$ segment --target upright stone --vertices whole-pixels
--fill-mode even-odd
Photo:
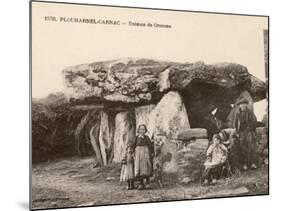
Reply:
[[[181,182],[185,178],[189,178],[191,182],[197,181],[200,177],[201,170],[206,159],[206,153],[208,146],[209,142],[207,138],[195,138],[192,140],[188,140],[184,141],[184,145],[183,146],[178,152],[178,156],[179,162],[178,161],[179,169],[178,175]]]
[[[109,114],[108,112],[102,111],[101,114],[101,119],[99,137],[99,141],[100,149],[104,165],[107,165],[110,160],[112,152],[113,147],[114,129],[114,123],[113,114]]]
[[[114,144],[114,149],[113,161],[115,162],[119,162],[121,161],[124,154],[128,145],[129,144],[134,142],[135,140],[135,133],[136,129],[135,118],[135,113],[131,111],[127,111],[125,112],[121,112],[116,115],[115,120]]]
[[[192,182],[197,180],[200,176],[200,172],[203,166],[203,164],[206,159],[206,153],[209,142],[207,138],[207,130],[203,128],[194,128],[190,129],[187,129],[183,131],[179,131],[176,139],[179,140],[178,149],[179,147],[178,154],[178,164],[179,168],[178,175],[180,183],[184,184],[188,183],[186,181]]]
[[[267,128],[263,127],[257,127],[256,130],[256,136],[257,148],[257,152],[260,156],[263,155],[264,150],[267,149],[268,149],[268,133]]]
[[[183,130],[190,127],[189,121],[185,106],[183,102],[182,98],[179,93],[174,91],[170,91],[162,97],[160,101],[155,107],[151,113],[149,119],[148,128],[152,134],[165,134],[169,139],[173,139],[176,135],[179,130]]]
[[[149,122],[149,118],[155,107],[155,105],[153,104],[149,104],[151,105],[139,106],[135,108],[136,122],[136,127],[137,127],[142,124],[144,124],[148,127]],[[148,131],[147,135],[150,137],[151,137],[151,131]]]
[[[161,152],[163,163],[163,168],[164,172],[169,173],[176,173],[178,169],[178,165],[177,146],[176,142],[174,140],[178,131],[190,128],[188,117],[185,106],[179,93],[177,92],[171,91],[164,95],[158,104],[154,108],[149,116],[148,127],[149,132],[151,133],[152,137],[159,135],[165,136],[165,142],[161,150]]]

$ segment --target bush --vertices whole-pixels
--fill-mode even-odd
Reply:
[[[32,162],[35,163],[40,162],[66,157],[74,156],[78,155],[76,143],[74,134],[77,126],[81,119],[86,113],[82,111],[75,111],[71,109],[71,106],[62,92],[56,94],[51,94],[45,98],[32,100]],[[82,147],[90,150],[84,150],[82,156],[92,154],[91,147],[84,146]],[[84,145],[88,145],[85,142]]]

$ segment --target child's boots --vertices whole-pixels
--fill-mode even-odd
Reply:
[[[130,180],[128,180],[127,183],[127,190],[131,190],[135,188],[134,185],[134,181]]]

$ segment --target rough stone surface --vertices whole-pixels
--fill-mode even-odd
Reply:
[[[266,97],[266,84],[250,74],[245,66],[232,63],[224,63],[208,65],[202,62],[190,63],[182,63],[159,61],[148,59],[135,59],[130,58],[126,59],[98,62],[73,66],[63,70],[63,76],[65,92],[73,104],[77,106],[86,105],[94,106],[96,110],[101,111],[100,126],[99,133],[97,127],[92,133],[95,146],[100,148],[96,152],[102,159],[102,163],[106,164],[111,161],[120,162],[125,152],[127,145],[135,140],[136,129],[138,125],[143,124],[147,125],[148,135],[151,139],[155,135],[163,136],[165,141],[161,149],[161,157],[164,172],[171,173],[176,173],[183,177],[195,180],[198,176],[200,170],[199,166],[205,159],[205,153],[208,143],[205,134],[206,130],[198,131],[193,130],[179,135],[179,131],[187,131],[190,127],[205,128],[205,119],[213,110],[222,104],[235,104],[237,99],[243,97],[251,101],[251,109],[253,103]],[[236,111],[233,109],[228,116],[231,123],[231,114]],[[116,114],[115,119],[110,115],[111,111]],[[196,138],[192,142],[189,138]],[[221,113],[226,116],[226,111]]]
[[[161,100],[155,107],[152,111],[149,116],[148,125],[148,130],[153,134],[164,134],[169,139],[173,139],[176,137],[177,131],[186,129],[190,127],[188,116],[186,111],[185,106],[179,93],[172,91],[163,96]]]
[[[149,120],[150,116],[153,111],[155,107],[155,105],[153,104],[149,104],[151,105],[139,106],[135,108],[136,122],[136,127],[137,129],[139,125],[144,124],[147,126],[149,125]],[[147,134],[151,139],[151,132],[153,132],[149,130]]]
[[[191,181],[195,181],[199,179],[200,177],[201,170],[206,159],[206,153],[208,145],[208,139],[196,139],[194,140],[185,142],[180,148],[182,148],[178,150],[178,155],[179,175],[180,179],[181,177],[183,178],[187,177],[191,179]]]
[[[178,171],[178,159],[177,146],[176,144],[169,141],[168,143],[168,141],[162,146],[161,150],[161,154],[163,163],[163,172],[166,173],[170,174],[174,174],[176,175]]]
[[[224,92],[227,92],[227,89],[239,87],[250,91],[255,101],[257,101],[265,98],[266,84],[250,74],[244,66],[232,63],[222,63],[209,65],[202,62],[190,63],[177,63],[173,62],[157,61],[149,59],[135,59],[129,58],[127,59],[100,62],[96,62],[88,64],[83,64],[70,67],[63,70],[63,75],[65,91],[69,98],[75,101],[81,102],[104,102],[109,101],[131,103],[144,103],[148,104],[154,101],[158,101],[164,93],[171,90],[184,91],[194,82],[199,81],[203,83],[225,88]]]
[[[110,161],[112,153],[114,140],[114,115],[104,111],[102,111],[101,114],[101,119],[99,137],[99,141],[100,149],[104,165],[108,164]]]
[[[268,150],[268,137],[267,132],[268,132],[266,128],[264,127],[259,127],[257,128],[256,129],[256,135],[257,147],[257,151],[260,155],[264,155],[264,152],[267,148]]]
[[[75,131],[77,132],[76,134],[78,139],[83,138],[85,138],[87,140],[89,138],[93,148],[95,155],[97,164],[95,165],[102,166],[104,165],[100,148],[99,143],[100,119],[101,121],[101,112],[96,110],[91,110],[93,111],[89,111],[82,119],[78,127],[78,130]],[[82,135],[83,133],[83,137]]]
[[[207,138],[207,130],[203,128],[192,128],[190,129],[185,129],[181,131],[178,132],[176,138],[177,140],[188,141],[193,138],[197,139],[199,138],[203,139],[201,138]]]
[[[135,140],[136,127],[135,122],[135,116],[134,112],[129,111],[127,112],[121,112],[116,115],[115,120],[114,144],[114,149],[113,161],[116,162],[121,162],[122,159],[126,150],[126,148],[129,144],[134,142]]]
[[[174,141],[178,130],[182,130],[190,128],[188,117],[185,106],[179,93],[171,91],[163,96],[161,100],[156,105],[140,106],[135,108],[136,118],[136,122],[137,126],[141,124],[146,124],[148,129],[147,135],[155,142],[155,138],[160,136],[164,146],[161,146],[161,157],[163,168],[164,173],[177,173],[178,169],[177,145]]]

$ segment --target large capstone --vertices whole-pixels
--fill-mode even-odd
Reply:
[[[232,103],[233,98],[237,98],[239,91],[244,90],[249,90],[255,102],[265,98],[266,94],[266,84],[250,74],[245,66],[239,64],[231,63],[206,64],[202,62],[190,63],[181,63],[162,61],[157,61],[149,59],[135,59],[129,58],[124,59],[84,64],[68,67],[63,70],[63,76],[65,92],[71,101],[78,103],[90,103],[119,102],[135,104],[141,103],[146,104],[154,103],[159,101],[164,93],[174,90],[181,92],[186,92],[191,84],[197,83],[206,84],[217,90],[220,95],[220,99],[226,100],[226,103]],[[203,99],[209,96],[205,95],[200,97]]]

